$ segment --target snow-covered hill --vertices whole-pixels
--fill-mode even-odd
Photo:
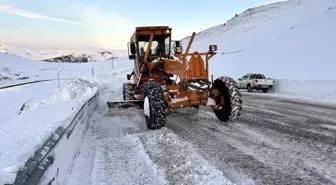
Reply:
[[[59,75],[60,79],[67,78],[78,78],[84,76],[89,76],[98,72],[97,70],[105,69],[104,71],[110,72],[117,68],[130,67],[129,64],[133,64],[130,60],[130,63],[128,59],[125,65],[125,60],[119,58],[113,61],[107,61],[87,63],[61,63],[41,62],[37,60],[31,60],[21,57],[10,54],[0,54],[0,86],[8,85],[30,81],[50,79],[57,79]]]
[[[127,56],[127,51],[121,50],[114,50],[99,48],[80,49],[76,50],[43,49],[33,48],[29,48],[20,46],[3,44],[0,43],[0,53],[6,53],[15,55],[29,59],[34,60],[39,60],[49,62],[64,62],[73,63],[90,62],[103,61],[108,60],[114,58],[123,58]]]
[[[291,1],[280,2],[249,9],[223,24],[205,30],[197,34],[192,45],[191,51],[207,51],[210,44],[217,44],[219,48],[219,53],[209,61],[210,73],[216,77],[224,75],[230,76],[236,79],[250,72],[264,73],[268,77],[279,79],[312,80],[335,80],[336,76],[334,74],[336,57],[335,53],[336,43],[336,0],[300,0],[289,0]],[[181,41],[185,49],[189,39],[188,37]]]

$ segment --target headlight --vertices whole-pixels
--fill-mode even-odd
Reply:
[[[209,51],[213,52],[216,51],[217,51],[217,45],[210,45],[209,47]]]
[[[175,47],[175,53],[182,53],[183,49],[182,46],[177,46],[179,47]]]

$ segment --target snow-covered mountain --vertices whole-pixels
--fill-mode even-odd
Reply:
[[[85,50],[83,51],[72,51],[74,52],[67,51],[59,52],[58,50],[58,53],[63,55],[57,56],[50,54],[48,55],[44,55],[40,60],[47,62],[58,62],[77,63],[92,62],[109,60],[112,59],[116,59],[123,56],[126,52],[121,52],[117,53],[116,51],[100,50]]]
[[[0,53],[6,53],[22,57],[33,60],[39,60],[49,62],[68,62],[72,63],[87,62],[92,62],[108,60],[114,58],[122,58],[127,56],[127,51],[121,50],[114,50],[99,48],[82,49],[76,50],[43,49],[30,48],[21,46],[2,44],[0,42]]]
[[[7,50],[5,49],[5,45],[1,43],[0,44],[0,53],[7,53]]]
[[[336,80],[334,73],[336,65],[335,61],[336,57],[335,52],[336,44],[336,0],[290,0],[266,5],[249,9],[227,21],[227,22],[197,33],[192,46],[191,51],[207,51],[210,44],[218,44],[219,54],[212,58],[209,63],[209,72],[216,77],[225,75],[233,77],[237,79],[248,73],[264,73],[267,77],[284,79],[311,80]],[[182,45],[186,48],[189,37],[182,40]]]

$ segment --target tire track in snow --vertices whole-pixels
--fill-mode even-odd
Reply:
[[[149,133],[143,133],[139,135],[140,138],[143,143],[146,150],[153,162],[163,169],[166,175],[166,179],[171,183],[168,184],[188,184],[199,185],[203,184],[224,185],[234,184],[222,175],[224,174],[195,152],[193,148],[186,142],[180,140],[174,133],[170,131],[165,128],[156,131],[152,131]]]
[[[292,104],[284,105],[275,101],[260,100],[260,101],[248,106],[240,120],[250,122],[248,123],[254,125],[257,127],[262,127],[271,129],[276,130],[285,134],[289,134],[296,137],[301,137],[307,139],[312,139],[316,141],[334,145],[336,144],[336,134],[335,130],[327,129],[320,125],[329,125],[334,126],[336,121],[336,114],[329,112],[318,113],[319,111],[315,111],[316,108],[309,107],[309,105],[297,107]],[[284,124],[269,124],[269,122],[273,120]],[[269,113],[265,111],[273,111]],[[248,108],[252,106],[255,108]]]
[[[295,183],[301,182],[301,180],[294,175],[285,172],[267,165],[252,156],[245,153],[238,148],[223,139],[219,139],[213,134],[220,131],[213,128],[208,129],[199,123],[197,123],[197,119],[189,117],[187,118],[183,118],[179,116],[175,116],[174,118],[170,119],[168,128],[172,130],[180,136],[198,148],[200,153],[208,160],[219,168],[226,175],[237,184],[244,184],[248,183],[253,184],[253,180],[257,184],[282,184],[289,181]]]
[[[137,120],[139,118],[134,110],[125,111],[126,115],[120,115],[112,117],[108,115],[104,115],[105,109],[98,109],[93,114],[91,120],[96,120],[91,122],[83,139],[79,154],[74,161],[74,164],[71,173],[67,179],[67,184],[71,185],[94,184],[123,184],[127,185],[136,184],[165,184],[164,176],[161,171],[157,169],[155,164],[152,163],[145,151],[141,142],[137,136],[127,133],[132,133],[141,132],[141,128],[137,124]]]
[[[321,114],[330,118],[336,120],[336,116],[327,107],[315,107],[307,105],[306,109],[302,105],[302,115],[290,110],[298,108],[290,104],[286,105],[282,103],[278,103],[276,99],[268,98],[255,99],[252,97],[243,97],[244,106],[242,117],[237,122],[231,123],[223,123],[218,121],[210,112],[201,110],[198,115],[191,115],[180,113],[170,116],[168,127],[186,140],[192,143],[198,149],[202,156],[216,165],[225,173],[239,184],[245,183],[245,180],[240,180],[240,175],[244,174],[255,180],[259,184],[336,184],[336,167],[333,161],[336,161],[336,149],[333,141],[332,128],[327,132],[320,128],[329,125],[333,125],[333,122],[327,122]],[[310,119],[312,115],[316,116],[314,120]],[[210,115],[207,119],[205,115]],[[244,163],[249,164],[244,167]],[[227,164],[231,163],[231,167]]]
[[[328,125],[333,128],[334,122],[332,121],[336,120],[335,109],[331,107],[317,105],[316,107],[310,103],[300,103],[294,106],[295,102],[291,102],[286,106],[282,103],[287,101],[277,99],[271,101],[262,99],[256,99],[255,103],[252,106],[260,108],[255,109],[246,108],[245,112],[252,112],[254,118],[246,118],[244,113],[242,117],[241,124],[231,124],[234,126],[245,129],[246,134],[252,134],[264,138],[263,141],[279,148],[283,148],[283,153],[292,153],[300,161],[304,164],[301,166],[308,166],[302,170],[312,171],[311,176],[325,180],[324,184],[336,184],[336,165],[332,162],[336,160],[336,150],[334,142],[335,138],[334,130],[330,129],[320,129]],[[277,113],[273,115],[265,114],[265,109],[270,109]],[[277,123],[286,122],[286,126],[278,126]],[[252,97],[246,96],[248,103]],[[285,114],[285,116],[276,116],[279,114]],[[326,115],[329,119],[330,121],[325,120]],[[291,119],[294,115],[297,119]],[[262,106],[258,106],[262,102]],[[290,111],[293,109],[297,111]],[[301,112],[297,113],[299,109]]]
[[[80,149],[80,153],[74,161],[72,171],[68,178],[67,183],[72,185],[87,184],[123,184],[127,185],[144,184],[154,185],[161,184],[193,184],[197,185],[210,184],[208,185],[232,184],[222,173],[196,153],[188,143],[182,141],[173,133],[165,128],[157,131],[149,131],[146,127],[142,111],[133,108],[117,111],[113,111],[113,115],[103,114],[105,110],[102,108],[95,111],[91,119],[97,121],[92,121],[84,138],[83,143]]]

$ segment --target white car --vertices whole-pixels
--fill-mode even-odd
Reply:
[[[254,90],[261,90],[265,93],[270,89],[272,88],[274,84],[274,80],[267,78],[262,74],[253,73],[249,73],[247,74],[241,78],[239,78],[237,84],[238,82],[239,89],[247,89],[248,92],[250,92]]]

